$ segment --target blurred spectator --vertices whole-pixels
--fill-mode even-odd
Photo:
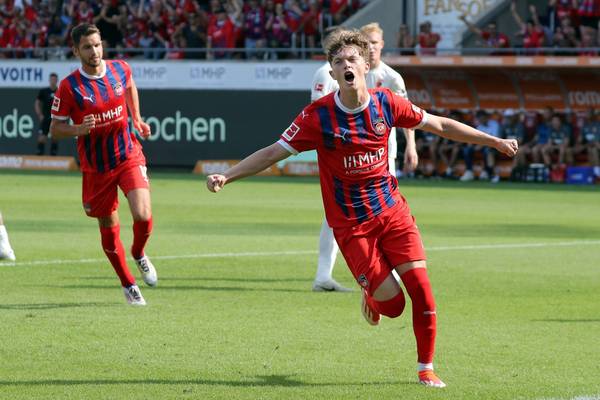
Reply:
[[[535,134],[531,142],[531,154],[533,163],[540,163],[542,159],[542,150],[549,141],[551,120],[553,115],[554,115],[554,111],[552,107],[549,106],[544,108],[540,117],[540,119],[535,128]]]
[[[307,11],[304,12],[300,25],[300,29],[306,38],[306,47],[311,48],[315,48],[317,41],[317,35],[319,32],[319,23],[321,16],[321,12],[319,3],[315,0],[311,0]]]
[[[574,48],[579,46],[579,41],[577,37],[577,30],[573,26],[571,20],[568,16],[565,16],[560,19],[560,24],[556,29],[554,33],[552,42],[554,47],[565,48]]]
[[[554,29],[560,25],[560,20],[566,17],[573,21],[577,18],[577,10],[578,0],[549,0],[548,5],[548,12],[549,18],[550,28]]]
[[[436,33],[432,32],[432,25],[430,21],[427,21],[420,24],[419,29],[420,31],[418,37],[419,51],[420,55],[436,55],[436,50],[437,44],[441,39],[440,35]]]
[[[448,139],[441,139],[439,146],[439,155],[442,162],[446,167],[444,177],[449,178],[453,177],[454,168],[459,156],[461,148],[461,144],[452,141]],[[451,111],[448,116],[450,118],[460,122],[467,123],[467,121],[465,121],[463,113],[456,111]]]
[[[585,121],[578,136],[575,146],[573,148],[573,153],[572,158],[574,159],[581,154],[587,155],[588,161],[594,168],[594,174],[596,177],[600,177],[600,121],[598,117],[598,111],[591,109],[589,109],[586,115]]]
[[[350,13],[350,9],[348,0],[329,0],[330,6],[329,10],[332,16],[334,25],[338,25],[342,22],[348,17]]]
[[[517,11],[516,0],[513,0],[511,4],[511,13],[520,30],[517,34],[517,36],[522,37],[523,43],[523,47],[527,49],[534,49],[542,47],[545,47],[545,35],[544,28],[540,23],[535,6],[530,4],[529,9],[531,15],[531,19],[524,23]]]
[[[600,31],[600,0],[580,0],[580,4],[577,12],[579,19],[580,34],[583,41],[585,36],[588,41],[593,45],[588,47],[600,45],[600,41],[598,38]]]
[[[410,32],[408,26],[405,24],[401,24],[399,30],[397,37],[397,47],[401,49],[400,51],[400,55],[414,55],[415,51],[414,49],[416,45],[416,41],[414,36]]]
[[[490,179],[490,182],[495,183],[499,182],[499,176],[495,173],[496,159],[496,151],[489,147],[478,145],[472,145],[468,144],[463,147],[463,150],[466,170],[460,179],[462,181],[469,181],[474,179],[473,168],[473,163],[475,152],[481,152],[484,162],[484,170],[480,173],[479,178],[481,180],[485,180]],[[479,110],[476,115],[478,124],[475,128],[495,137],[500,137],[500,126],[498,122],[490,117],[490,114],[484,110]]]
[[[258,0],[248,0],[248,8],[245,12],[244,21],[244,30],[245,40],[246,56],[249,60],[257,57],[257,53],[254,49],[262,49],[266,46],[265,25],[265,19],[264,10],[259,5]]]
[[[216,18],[209,21],[207,40],[207,48],[222,49],[229,49],[234,48],[235,39],[234,32],[234,26],[226,13],[225,9],[222,7],[216,10]],[[207,57],[213,59],[218,59],[231,58],[232,54],[233,53],[222,50],[218,50],[207,53]]]
[[[556,153],[558,153],[558,164],[564,164],[571,161],[570,159],[572,154],[569,150],[569,148],[572,136],[572,131],[570,126],[562,121],[561,117],[557,113],[551,118],[548,142],[541,148],[541,152],[544,164],[551,167],[553,161],[552,156]]]
[[[519,145],[519,151],[512,161],[512,165],[513,177],[523,175],[527,166],[527,155],[531,153],[530,143],[527,142],[524,124],[520,120],[520,115],[511,109],[506,109],[503,114],[503,120],[500,129],[500,137],[506,139],[516,139]]]
[[[99,14],[93,18],[93,23],[97,26],[101,33],[102,39],[107,41],[109,47],[114,48],[118,42],[122,42],[122,31],[119,26],[120,20],[120,13],[119,8],[115,6],[112,0],[102,0],[102,7]]]
[[[287,23],[287,17],[282,3],[277,3],[275,6],[275,11],[267,17],[266,29],[268,45],[269,48],[286,48],[290,46],[291,42],[291,32]],[[271,53],[271,58],[277,59],[279,57],[276,52]]]
[[[190,17],[190,24],[180,24],[179,31],[185,41],[186,47],[194,49],[208,47],[207,42],[207,35],[204,28],[205,22],[205,14],[197,14]],[[199,52],[188,52],[185,56],[186,58],[195,59],[204,58],[204,54]]]
[[[417,153],[420,154],[427,155],[429,159],[433,165],[433,168],[431,176],[434,177],[438,176],[437,170],[439,149],[439,145],[441,141],[441,137],[425,131],[418,130],[415,132],[416,140],[416,145]],[[424,174],[427,172],[423,170],[424,164],[420,162],[417,168],[422,173],[420,174]]]
[[[490,22],[485,30],[482,30],[470,22],[466,18],[464,14],[459,17],[467,26],[469,30],[479,36],[483,41],[482,46],[493,49],[505,49],[510,47],[510,43],[508,38],[505,34],[498,32],[496,22]],[[489,54],[500,55],[509,53],[503,52],[493,52]]]

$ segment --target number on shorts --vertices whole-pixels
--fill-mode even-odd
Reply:
[[[139,166],[141,174],[143,178],[147,183],[149,180],[147,176],[147,167],[145,166],[141,166],[141,165]]]

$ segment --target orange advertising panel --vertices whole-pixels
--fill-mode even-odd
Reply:
[[[533,72],[518,72],[516,76],[522,95],[523,105],[525,109],[533,109],[537,110],[549,106],[560,110],[566,108],[566,103],[561,89],[558,75],[551,72],[546,73],[539,71]]]
[[[198,160],[192,172],[195,174],[209,175],[212,174],[221,174],[241,161],[239,160]],[[275,164],[262,171],[257,175],[269,176],[273,176],[280,175],[280,172],[276,164]]]
[[[477,95],[479,107],[485,109],[508,109],[506,108],[516,109],[520,108],[520,100],[515,86],[509,76],[500,71],[490,71],[486,72],[468,72]]]
[[[422,76],[428,82],[433,100],[433,105],[436,108],[451,109],[473,109],[476,105],[474,95],[469,84],[467,75],[463,73],[450,71],[437,71],[435,72],[424,72]]]
[[[571,108],[579,111],[591,108],[600,108],[600,74],[588,72],[575,71],[571,73],[561,73],[560,77],[564,84],[568,103]]]
[[[407,89],[408,95],[409,100],[420,107],[424,109],[432,109],[432,102],[430,94],[425,85],[422,78],[418,73],[414,72],[407,72],[401,71],[401,74],[404,80]]]

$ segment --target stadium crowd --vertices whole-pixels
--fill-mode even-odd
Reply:
[[[518,112],[511,109],[491,113],[481,109],[475,112],[447,111],[433,111],[439,115],[447,115],[451,118],[461,121],[496,137],[517,139],[519,143],[519,151],[516,157],[511,160],[485,148],[455,143],[417,130],[417,149],[421,160],[417,176],[452,179],[457,178],[463,181],[469,181],[475,179],[488,180],[496,184],[500,179],[499,163],[507,164],[511,180],[530,180],[527,175],[532,166],[545,174],[538,179],[542,181],[563,181],[568,166],[591,166],[595,180],[600,180],[600,111],[595,109],[577,113],[559,113],[547,106],[542,112]],[[478,174],[474,173],[474,164],[482,167]]]
[[[107,48],[117,49],[110,57],[124,58],[140,55],[150,59],[168,58],[177,59],[185,58],[278,57],[276,52],[257,51],[261,49],[290,48],[302,45],[309,48],[319,47],[320,34],[325,27],[341,23],[370,0],[125,0],[104,0],[96,2],[84,0],[0,0],[0,48],[32,49],[0,53],[3,57],[16,58],[43,57],[49,59],[65,59],[71,55],[64,52],[63,48],[71,46],[69,34],[72,28],[82,22],[94,23],[100,29]],[[186,49],[212,48],[216,49],[245,48],[245,55],[223,50],[208,52],[182,52]],[[46,51],[36,53],[35,48],[47,48]],[[281,53],[285,57],[289,52]]]
[[[321,34],[326,27],[339,24],[371,0],[103,0],[98,2],[85,0],[0,0],[0,49],[26,49],[0,52],[0,57],[63,59],[72,56],[63,50],[71,46],[69,35],[72,27],[82,22],[94,23],[100,28],[107,48],[118,49],[109,56],[125,58],[137,56],[151,59],[214,58],[282,58],[298,55],[292,50],[300,47],[312,49],[320,47]],[[460,17],[478,39],[475,46],[492,49],[491,54],[536,53],[541,48],[573,49],[575,55],[597,55],[600,42],[600,0],[548,0],[548,6],[541,16],[534,5],[529,5],[526,13],[519,13],[516,0],[512,2],[511,13],[519,29],[515,32],[500,32],[494,21],[481,30],[464,16]],[[401,48],[401,54],[435,55],[441,36],[432,30],[432,24],[426,20],[418,28],[418,35],[413,35],[409,26],[404,24],[400,27],[396,47]],[[246,49],[242,52],[219,50],[210,52],[181,50],[206,48],[221,49]],[[279,52],[271,49],[288,49]],[[562,51],[556,54],[573,54]],[[511,42],[509,35],[517,39]],[[44,47],[45,51],[33,50]]]
[[[510,7],[510,13],[519,29],[514,33],[515,41],[511,42],[508,32],[500,32],[496,22],[490,22],[483,30],[476,26],[463,15],[459,17],[466,25],[468,29],[477,36],[476,47],[491,49],[490,55],[509,55],[516,52],[520,54],[537,54],[541,48],[568,49],[573,49],[573,52],[557,51],[556,54],[577,55],[598,55],[600,43],[600,0],[548,0],[548,5],[542,16],[534,4],[528,5],[526,14],[518,12],[518,1],[512,0]],[[400,50],[400,55],[411,55],[415,54],[428,55],[436,54],[438,41],[442,40],[440,34],[432,31],[432,26],[430,22],[426,21],[419,25],[419,33],[414,37],[410,32],[409,26],[402,24],[398,32],[396,45]]]

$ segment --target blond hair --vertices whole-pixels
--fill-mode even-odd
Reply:
[[[372,33],[378,33],[383,37],[384,33],[382,29],[378,23],[377,22],[373,22],[363,26],[360,28],[360,32],[366,35],[368,35]]]
[[[369,60],[369,43],[364,34],[357,30],[347,30],[343,29],[343,30],[336,31],[329,35],[326,42],[325,49],[328,61],[331,63],[334,57],[344,48],[352,46],[356,47],[360,56],[367,61]]]

